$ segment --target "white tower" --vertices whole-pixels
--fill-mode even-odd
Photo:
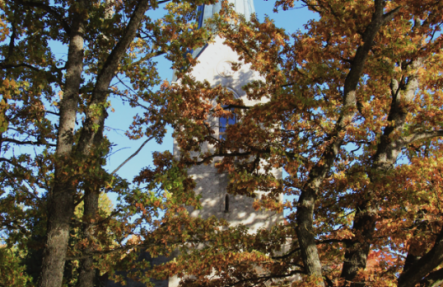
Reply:
[[[260,228],[267,228],[282,220],[282,215],[266,211],[255,211],[252,205],[255,199],[245,196],[235,196],[227,193],[228,174],[219,174],[213,164],[222,158],[216,158],[210,166],[203,165],[190,167],[187,172],[196,180],[196,193],[201,195],[202,210],[190,210],[191,216],[207,218],[213,215],[226,220],[233,226],[241,224],[247,226],[251,232],[255,232]],[[246,93],[241,89],[244,85],[254,80],[264,80],[257,71],[252,71],[249,64],[242,64],[240,69],[234,72],[231,68],[231,63],[241,63],[238,54],[229,47],[223,44],[224,39],[217,35],[215,41],[193,52],[193,57],[199,61],[190,74],[198,81],[207,81],[214,87],[220,85],[227,88],[233,92],[236,98],[241,98],[248,107],[261,101],[250,101],[245,97]],[[228,0],[228,2],[234,4],[236,13],[245,15],[246,21],[250,19],[251,14],[255,13],[253,0]],[[199,7],[200,14],[199,21],[199,27],[205,26],[205,21],[221,10],[221,0],[217,3],[212,5],[204,5]],[[215,136],[220,137],[227,119],[211,118],[210,123],[215,132]],[[281,169],[276,169],[272,172],[276,178],[281,178],[282,173]],[[206,142],[202,147],[203,152],[214,148]],[[174,155],[178,156],[180,151],[174,141]]]
[[[192,216],[206,218],[213,216],[227,220],[231,226],[244,225],[249,228],[249,232],[254,233],[261,228],[268,228],[275,224],[283,222],[283,215],[267,211],[256,211],[252,206],[254,199],[246,196],[236,196],[227,193],[228,173],[219,173],[213,164],[220,160],[216,158],[210,166],[204,165],[194,166],[188,169],[188,174],[192,176],[196,182],[195,192],[201,195],[202,210],[189,210]],[[227,88],[233,92],[236,98],[242,98],[245,105],[250,106],[266,101],[251,101],[246,98],[242,87],[253,80],[265,80],[257,72],[251,69],[249,64],[242,64],[239,70],[234,72],[231,68],[231,63],[241,63],[238,54],[225,44],[223,38],[216,36],[215,41],[194,51],[192,56],[198,60],[198,64],[194,68],[190,74],[198,81],[207,81],[214,87],[220,85]],[[243,14],[248,21],[251,14],[255,13],[253,0],[228,0],[228,2],[234,4],[236,13]],[[199,27],[205,26],[205,21],[221,10],[221,0],[217,4],[200,6]],[[144,252],[139,256],[153,265],[163,264],[171,260],[175,255],[152,258],[149,253]],[[215,136],[220,137],[223,132],[223,126],[228,120],[213,117],[209,121],[215,132]],[[175,276],[164,280],[152,280],[156,287],[175,287],[179,285],[179,278]],[[275,169],[272,174],[279,180],[282,176],[282,169]],[[140,287],[145,286],[130,280],[126,283],[128,287]],[[213,149],[207,142],[202,145],[202,152]],[[174,155],[179,156],[180,151],[174,138]],[[108,281],[106,287],[121,287],[120,284]]]

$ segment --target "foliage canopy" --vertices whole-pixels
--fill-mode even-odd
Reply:
[[[8,248],[42,249],[43,259],[35,264],[42,267],[38,282],[32,282],[39,286],[61,286],[66,280],[64,276],[65,262],[81,261],[76,286],[92,286],[97,270],[112,276],[119,263],[123,268],[140,248],[156,248],[167,237],[153,234],[158,223],[159,211],[169,204],[177,207],[158,192],[145,192],[143,186],[133,188],[114,172],[103,169],[112,146],[105,134],[105,122],[109,112],[113,111],[110,102],[111,97],[122,99],[134,107],[144,108],[143,103],[153,94],[152,89],[160,83],[155,58],[163,55],[171,60],[191,49],[202,45],[202,40],[209,33],[203,29],[197,31],[194,23],[196,7],[205,1],[189,1],[178,4],[167,1],[58,1],[17,0],[0,2],[1,79],[0,126],[0,230]],[[135,139],[146,137],[146,143],[153,139],[160,143],[166,132],[165,123],[160,123],[143,132],[138,128],[128,135]],[[109,215],[99,210],[99,194],[113,191],[122,198]],[[148,12],[156,11],[166,6],[166,15],[155,21],[148,16]],[[127,240],[135,235],[146,240],[140,243]],[[43,244],[35,246],[32,239],[39,236]],[[77,216],[74,209],[83,205],[83,214]],[[60,57],[59,49],[67,48],[67,55]],[[71,237],[77,233],[74,245]],[[12,260],[10,267],[18,263]],[[2,272],[1,276],[11,275]]]
[[[33,217],[40,203],[47,211],[46,247],[40,286],[62,286],[64,261],[81,258],[84,278],[93,267],[112,274],[116,267],[135,270],[133,275],[147,281],[149,277],[162,278],[178,274],[186,286],[263,286],[267,284],[299,286],[432,286],[443,280],[443,241],[441,172],[443,124],[443,37],[441,33],[443,2],[432,0],[357,0],[343,1],[329,0],[277,1],[274,9],[284,14],[296,5],[305,5],[319,16],[305,25],[306,31],[288,34],[268,19],[262,22],[254,17],[247,23],[235,15],[229,5],[211,21],[211,31],[196,28],[194,11],[203,1],[192,1],[168,6],[170,13],[157,23],[145,16],[146,10],[156,8],[159,3],[146,1],[77,1],[34,2],[25,0],[2,3],[1,34],[3,60],[0,64],[2,76],[1,129],[1,227],[7,231],[10,246],[25,241]],[[136,116],[128,134],[134,138],[163,139],[166,123],[175,129],[174,136],[180,148],[180,156],[175,158],[168,152],[155,154],[154,167],[144,169],[134,180],[141,188],[129,188],[127,183],[102,168],[110,143],[102,136],[110,92],[126,99],[134,106],[143,107],[144,113]],[[200,207],[193,190],[195,183],[186,173],[187,168],[196,164],[214,164],[214,157],[223,159],[215,164],[219,170],[230,174],[228,193],[253,196],[256,189],[269,192],[255,201],[255,208],[288,213],[285,222],[251,235],[244,226],[231,227],[216,218],[205,220],[189,217],[184,205]],[[264,77],[264,81],[254,81],[243,87],[249,99],[267,99],[261,105],[247,106],[222,87],[197,81],[188,74],[198,62],[186,51],[202,46],[214,30],[242,57],[240,65],[249,64]],[[163,53],[172,61],[180,84],[164,83],[157,93],[150,90],[159,81],[152,58]],[[180,254],[174,261],[142,271],[134,268],[134,260],[142,247],[155,256],[180,249]],[[121,193],[122,200],[110,216],[99,215],[97,207],[98,195],[103,189]],[[227,127],[223,138],[216,137],[207,119],[229,115],[234,110],[237,122]],[[69,44],[68,58],[64,66],[56,60],[47,44],[49,40]],[[77,224],[82,227],[84,239],[78,247],[68,249],[69,230]],[[82,222],[72,221],[74,206],[83,200],[85,208]],[[110,84],[117,74],[132,80],[130,89]],[[37,153],[14,153],[17,145],[37,145]],[[283,168],[287,175],[283,180],[272,177],[271,168]],[[206,141],[214,148],[203,152],[200,147]],[[47,199],[33,190],[46,189]],[[157,220],[159,209],[165,210],[164,218]],[[282,194],[290,199],[284,203],[277,201]],[[60,117],[55,126],[49,116]]]
[[[443,7],[441,1],[355,1],[305,0],[298,4],[294,1],[277,1],[275,8],[280,14],[300,3],[318,14],[318,19],[307,23],[304,32],[289,34],[274,25],[271,19],[261,22],[254,18],[248,23],[233,21],[228,11],[212,20],[226,44],[239,53],[243,61],[261,74],[265,80],[252,82],[244,87],[249,99],[267,99],[260,105],[248,106],[221,87],[212,88],[182,73],[180,86],[164,86],[158,97],[162,99],[163,120],[170,122],[175,128],[175,138],[181,149],[180,161],[186,164],[212,164],[214,157],[223,156],[223,161],[216,163],[219,170],[230,174],[229,193],[253,195],[254,190],[267,190],[269,195],[256,199],[255,207],[287,212],[287,223],[250,236],[232,227],[229,239],[208,242],[202,250],[195,250],[186,260],[206,258],[195,265],[182,267],[189,273],[205,275],[186,282],[194,286],[262,285],[272,280],[278,285],[297,274],[301,280],[292,282],[292,286],[328,285],[333,286],[400,286],[433,285],[442,280],[443,231],[441,217],[442,192],[440,174],[442,149],[442,48],[443,38],[440,32],[443,19],[440,12]],[[225,116],[234,107],[238,122],[228,127],[223,138],[217,138],[208,126],[208,118]],[[273,178],[270,168],[283,168],[288,176],[282,180]],[[277,200],[280,194],[288,195],[291,200],[281,205]],[[200,149],[202,142],[209,142],[214,148],[204,152]],[[211,281],[207,277],[212,271],[218,278]],[[281,250],[284,244],[290,244],[289,250]],[[207,103],[218,102],[217,108]]]

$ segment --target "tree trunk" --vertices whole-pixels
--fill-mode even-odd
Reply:
[[[313,218],[316,198],[321,185],[325,177],[332,167],[343,141],[341,133],[345,130],[347,124],[354,115],[357,103],[356,96],[356,90],[369,52],[372,46],[375,37],[383,23],[390,19],[391,15],[383,15],[384,1],[379,0],[375,0],[375,8],[371,22],[366,28],[363,38],[364,42],[357,50],[351,65],[351,68],[345,80],[344,87],[343,105],[342,110],[334,131],[325,141],[331,141],[331,144],[326,148],[318,164],[310,171],[305,191],[303,189],[298,203],[297,216],[297,225],[296,230],[301,251],[303,261],[307,274],[321,277],[321,266],[315,241],[315,235],[313,231]]]
[[[58,133],[57,138],[55,176],[54,184],[49,194],[47,207],[48,211],[47,234],[46,244],[43,254],[41,277],[38,285],[42,287],[58,287],[62,286],[64,268],[69,237],[70,224],[74,209],[74,195],[76,191],[76,185],[71,182],[71,167],[72,160],[71,153],[73,145],[73,135],[77,113],[79,97],[79,89],[81,81],[81,76],[83,68],[84,20],[85,13],[79,10],[85,8],[85,3],[80,1],[76,12],[72,15],[73,21],[71,27],[66,76],[66,82],[64,92],[64,96],[60,103],[60,116]]]
[[[431,271],[438,266],[443,263],[443,228],[439,234],[432,249],[422,257],[414,263],[410,265],[410,267],[402,272],[398,280],[398,287],[414,287],[423,280],[426,285],[426,281],[436,281],[441,280],[440,276],[442,272],[438,270],[433,272]],[[431,278],[435,276],[437,278]],[[429,275],[426,277],[424,276]]]
[[[315,240],[313,229],[313,217],[315,204],[316,194],[315,190],[311,189],[310,188],[309,192],[303,192],[300,198],[297,213],[297,226],[296,230],[298,239],[301,249],[301,253],[304,264],[307,274],[316,276],[322,279],[321,265]]]
[[[86,238],[88,238],[89,242],[93,242],[94,232],[94,225],[99,209],[99,197],[101,184],[97,185],[89,184],[87,190],[85,188],[83,220],[84,225],[83,228],[83,233]],[[79,277],[76,286],[81,287],[93,287],[96,275],[96,270],[93,266],[94,261],[92,255],[80,261],[80,266]],[[99,128],[99,130],[95,136],[93,141],[95,146],[98,146],[103,140],[105,117],[102,117]],[[105,0],[105,19],[110,19],[113,15],[113,0]],[[88,246],[85,251],[87,253],[94,249]],[[82,152],[89,153],[86,149]],[[104,34],[103,36],[107,38]]]
[[[374,156],[371,168],[368,172],[369,179],[373,183],[377,182],[381,176],[385,175],[389,170],[393,168],[398,156],[405,145],[405,140],[400,136],[394,135],[401,135],[405,123],[408,112],[405,104],[413,100],[416,89],[418,89],[418,80],[417,76],[413,75],[408,78],[407,84],[400,86],[396,80],[392,80],[391,89],[392,103],[388,118],[388,122],[394,123],[394,125],[386,127],[381,138]],[[342,272],[341,276],[353,286],[364,286],[364,283],[351,283],[356,276],[359,269],[364,269],[366,266],[378,213],[378,208],[375,203],[377,200],[371,189],[363,195],[366,200],[356,208],[356,214],[353,227],[353,232],[356,236],[356,239],[346,244],[345,260],[342,268]],[[422,59],[412,61],[412,66],[416,69],[423,64]]]
[[[83,217],[85,226],[84,227],[84,236],[88,238],[90,243],[94,244],[94,225],[97,213],[98,213],[99,192],[99,188],[93,188],[85,190],[84,207],[84,215]],[[81,287],[93,287],[95,279],[96,274],[96,270],[93,266],[93,255],[81,260],[80,264],[80,268],[78,280],[76,286]],[[88,246],[85,251],[86,253],[91,251],[94,249],[92,246]]]
[[[97,220],[99,208],[99,200],[100,190],[102,186],[102,178],[96,178],[92,176],[92,180],[86,186],[84,193],[83,234],[88,240],[89,244],[83,252],[88,253],[94,250],[95,238],[94,230]],[[79,277],[76,286],[79,287],[93,287],[97,270],[93,266],[94,260],[92,255],[90,255],[86,258],[81,260],[80,265]],[[101,112],[105,113],[101,116],[101,120],[99,124],[99,128],[95,134],[93,140],[93,148],[98,148],[103,141],[104,137],[103,135],[105,119],[107,115],[105,110]],[[104,162],[102,153],[98,153],[96,152],[94,156],[97,160],[94,160],[97,170],[101,170],[101,166]],[[82,148],[85,157],[91,157],[91,150],[85,146],[89,146],[84,139]]]
[[[370,207],[369,201],[365,201],[364,203],[357,207],[353,229],[361,231],[361,233],[356,235],[357,240],[355,240],[350,244],[346,244],[347,249],[345,253],[344,263],[343,264],[341,277],[343,277],[347,282],[346,286],[365,286],[364,282],[351,282],[356,276],[358,271],[366,267],[367,260],[370,249],[370,242],[367,238],[372,238],[372,234],[375,228],[376,208]]]
[[[139,2],[134,11],[122,37],[104,62],[103,68],[98,75],[95,87],[93,91],[92,98],[90,105],[93,109],[86,111],[86,120],[80,138],[77,152],[85,157],[90,157],[93,150],[99,148],[103,141],[103,135],[104,125],[107,113],[104,107],[108,97],[108,89],[118,67],[118,64],[125,54],[130,44],[133,40],[144,16],[144,14],[148,8],[148,1],[144,0]],[[98,202],[101,185],[99,180],[98,182],[89,184],[90,188],[85,190],[84,207],[84,214],[83,218],[85,219],[84,234],[93,242],[94,230],[94,221],[98,212]],[[81,261],[79,278],[76,287],[93,287],[96,271],[93,267],[93,256],[91,255]],[[100,157],[101,152],[94,152],[94,156],[97,157],[97,164],[101,162]],[[109,7],[105,12],[105,17],[112,17]],[[99,117],[94,109],[98,106],[102,108]],[[89,246],[85,251],[87,253],[93,251],[93,247]],[[107,0],[107,5],[111,4],[112,0]],[[93,127],[99,126],[98,130]]]

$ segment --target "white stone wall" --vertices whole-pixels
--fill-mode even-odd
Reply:
[[[204,165],[191,167],[187,172],[194,177],[197,185],[195,191],[202,196],[202,210],[190,210],[192,216],[206,218],[215,215],[219,218],[224,218],[232,225],[242,224],[248,226],[251,232],[255,232],[260,228],[268,228],[272,225],[282,221],[282,215],[266,211],[255,211],[252,206],[254,199],[246,196],[237,196],[229,195],[229,211],[225,213],[225,199],[228,180],[228,174],[219,174],[213,164],[208,166]],[[238,63],[239,59],[238,54],[229,47],[223,44],[223,39],[217,36],[214,42],[208,45],[200,54],[198,58],[199,63],[194,68],[191,74],[197,80],[202,81],[207,80],[213,87],[221,85],[230,89],[239,97],[243,99],[244,104],[250,106],[258,103],[260,101],[253,101],[249,100],[245,97],[246,93],[241,87],[254,80],[264,80],[257,72],[250,69],[250,65],[243,64],[239,70],[234,72],[230,68],[230,63]],[[213,136],[218,136],[219,126],[219,118],[212,118],[209,121],[216,134]],[[276,169],[273,173],[279,179],[282,175],[282,171]],[[206,143],[202,147],[202,151],[213,148]],[[174,141],[174,153],[176,156],[180,153]],[[216,158],[213,162],[217,162]]]
[[[249,227],[249,232],[254,233],[261,228],[269,228],[274,224],[283,222],[283,215],[272,212],[264,211],[255,211],[252,206],[254,199],[246,196],[237,196],[229,195],[229,212],[225,212],[225,199],[228,180],[228,174],[219,174],[213,164],[208,166],[204,165],[196,166],[189,168],[188,173],[193,176],[196,181],[196,187],[195,191],[202,196],[202,210],[189,210],[192,216],[206,218],[214,215],[220,218],[224,218],[233,226],[241,224]],[[202,81],[207,80],[213,87],[220,85],[231,89],[239,97],[243,97],[244,104],[250,106],[258,103],[247,99],[242,87],[251,81],[256,80],[263,80],[259,73],[250,69],[250,65],[242,65],[240,70],[235,72],[230,71],[228,62],[239,63],[238,55],[229,47],[223,44],[223,39],[220,37],[216,37],[215,41],[202,50],[198,58],[199,62],[191,73],[197,80]],[[178,287],[180,279],[176,276],[164,280],[153,281],[156,287]],[[151,258],[146,252],[140,255],[144,256],[154,265],[165,263],[169,261],[175,255],[172,255],[168,258],[162,256],[157,258]],[[209,122],[216,132],[214,136],[218,136],[218,130],[219,118],[212,118]],[[281,169],[275,169],[273,173],[275,177],[282,178],[282,173]],[[105,286],[110,287],[120,287],[121,285],[108,281]],[[174,155],[178,156],[179,152],[176,143],[174,139]],[[136,287],[143,286],[130,281],[127,286]],[[206,143],[202,147],[202,151],[213,148]]]

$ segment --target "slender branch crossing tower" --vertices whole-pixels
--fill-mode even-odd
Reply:
[[[245,196],[227,194],[227,187],[230,174],[218,172],[214,164],[222,158],[216,158],[211,165],[197,165],[188,169],[188,174],[192,176],[196,182],[195,192],[201,196],[202,210],[189,210],[191,215],[196,217],[200,216],[205,219],[214,216],[225,219],[231,226],[244,225],[248,227],[251,234],[262,228],[269,228],[273,225],[283,221],[283,216],[274,212],[261,210],[257,211],[253,208],[253,198]],[[236,98],[241,98],[246,106],[252,106],[268,100],[252,101],[247,99],[246,94],[242,87],[252,81],[259,80],[266,80],[256,71],[252,70],[250,64],[245,64],[239,59],[239,55],[228,46],[224,44],[224,38],[216,36],[214,42],[194,51],[192,56],[198,60],[198,64],[193,69],[190,75],[198,81],[208,81],[214,87],[220,85],[232,91]],[[248,22],[255,11],[253,0],[228,0],[229,3],[234,5],[235,13],[243,14]],[[221,118],[211,117],[208,122],[215,133],[214,136],[223,139],[226,126],[235,122],[236,118]],[[199,6],[199,27],[205,26],[205,21],[221,10],[222,0],[218,4]],[[205,142],[201,147],[201,153],[208,151],[215,152],[214,147]],[[168,287],[177,287],[180,279],[173,277],[168,279]],[[274,169],[272,172],[275,178],[282,179],[282,169]],[[179,156],[180,151],[176,142],[174,140],[174,155]],[[240,64],[240,69],[232,71],[232,63]]]
[[[273,224],[281,223],[283,219],[282,214],[262,210],[256,211],[253,207],[254,199],[246,196],[227,194],[227,187],[230,174],[218,172],[214,164],[222,158],[216,158],[211,165],[197,165],[188,169],[188,174],[192,176],[196,182],[195,192],[201,196],[202,210],[189,210],[191,216],[198,217],[205,219],[214,216],[225,219],[231,226],[244,225],[248,227],[251,234],[262,228],[270,228]],[[232,91],[236,98],[242,98],[245,105],[250,106],[266,101],[267,99],[260,101],[251,101],[246,98],[246,92],[241,88],[251,81],[258,80],[265,81],[258,72],[252,70],[249,64],[242,63],[239,59],[239,55],[226,45],[223,38],[216,36],[214,41],[194,51],[192,56],[198,60],[198,64],[193,69],[190,75],[198,81],[207,81],[214,87],[220,85]],[[222,4],[221,0],[217,3],[212,5],[204,5],[199,7],[199,27],[203,27],[206,21],[221,10]],[[243,14],[248,21],[255,10],[253,0],[227,0],[234,5],[236,14]],[[223,138],[226,126],[235,122],[236,118],[221,118],[211,117],[208,122],[218,138]],[[175,287],[179,285],[180,278],[176,276],[163,280],[151,280],[156,287]],[[149,261],[152,266],[168,262],[174,255],[168,258],[163,256],[153,258],[147,253],[142,253],[140,258]],[[207,143],[202,143],[201,152],[213,151],[214,147]],[[282,179],[282,169],[274,169],[272,172],[275,178]],[[174,155],[178,157],[180,152],[177,143],[174,139]],[[127,287],[143,287],[138,283],[129,280]],[[232,63],[240,64],[240,68],[236,71],[232,71]],[[120,287],[121,285],[113,283],[108,283],[107,287]]]
[[[241,224],[247,226],[251,232],[255,232],[260,228],[265,228],[282,221],[282,216],[269,211],[255,211],[252,205],[255,199],[245,196],[235,196],[227,193],[228,173],[219,173],[213,165],[222,158],[214,160],[210,166],[202,165],[191,167],[187,173],[193,176],[197,185],[195,190],[202,198],[201,202],[203,209],[191,211],[191,216],[206,218],[214,215],[219,218],[223,218],[233,225]],[[198,81],[207,81],[214,87],[220,85],[232,91],[237,99],[241,97],[246,106],[251,106],[261,102],[246,99],[246,93],[241,87],[254,80],[265,80],[257,72],[251,69],[249,64],[242,64],[237,53],[224,43],[224,39],[217,35],[214,41],[194,51],[192,56],[199,61],[190,74]],[[234,5],[236,14],[243,14],[247,21],[255,12],[253,0],[228,0],[229,3]],[[199,7],[199,27],[205,26],[205,21],[221,10],[222,0],[212,5],[204,5]],[[235,122],[236,118],[217,118],[213,117],[208,120],[217,137],[223,138],[226,126]],[[272,172],[276,178],[281,178],[282,173],[281,169],[276,169]],[[202,152],[213,149],[209,143],[203,143]],[[232,71],[232,63],[240,63],[240,70]],[[174,142],[174,155],[178,156],[180,152],[176,142]]]

